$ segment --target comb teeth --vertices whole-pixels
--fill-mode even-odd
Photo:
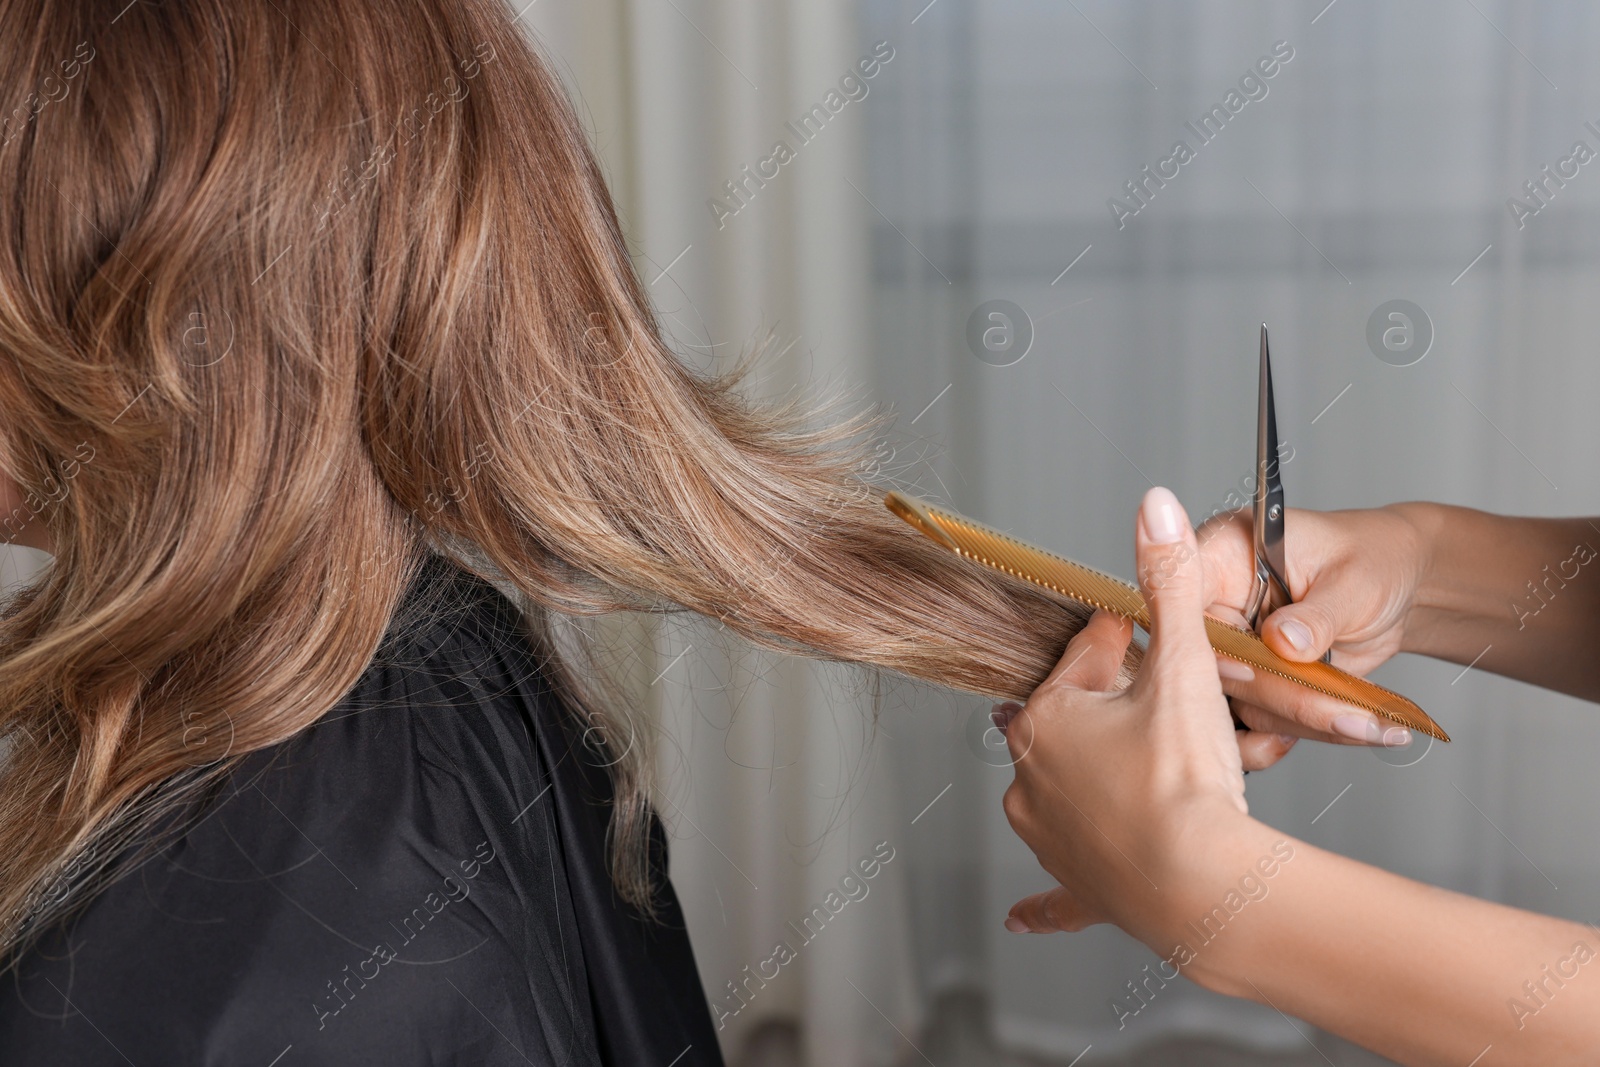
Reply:
[[[924,534],[964,557],[1045,588],[1073,600],[1129,618],[1146,630],[1151,629],[1148,607],[1137,586],[1029,544],[967,518],[894,490],[885,497],[885,506]],[[1366,710],[1444,742],[1451,740],[1443,729],[1413,701],[1382,686],[1321,662],[1299,663],[1280,658],[1250,630],[1207,616],[1205,622],[1208,638],[1214,650],[1256,668]]]

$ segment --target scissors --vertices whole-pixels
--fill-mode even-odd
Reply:
[[[1257,464],[1253,514],[1253,580],[1243,626],[1207,615],[1204,621],[1209,644],[1218,654],[1393,721],[1444,742],[1450,736],[1417,705],[1400,694],[1332,666],[1330,654],[1317,663],[1283,659],[1259,638],[1257,627],[1270,612],[1291,602],[1283,548],[1285,513],[1266,328],[1263,323],[1261,337]],[[1150,608],[1139,587],[1033,545],[936,504],[891,489],[884,497],[885,507],[931,540],[964,558],[1042,588],[1093,609],[1108,611],[1152,632]],[[1236,729],[1248,729],[1235,715]]]
[[[1252,534],[1254,569],[1252,590],[1244,613],[1247,627],[1259,633],[1267,615],[1294,601],[1288,587],[1284,545],[1285,508],[1269,351],[1267,325],[1262,323],[1260,337],[1256,473],[1252,513]],[[1331,649],[1321,657],[1323,662],[1331,664]]]
[[[1396,692],[1332,666],[1330,653],[1313,663],[1289,661],[1271,650],[1258,636],[1260,623],[1273,611],[1292,602],[1284,556],[1285,511],[1266,324],[1261,325],[1256,474],[1252,531],[1253,583],[1244,613],[1246,627],[1207,615],[1205,625],[1209,644],[1219,654],[1362,709],[1444,742],[1449,735],[1416,704]],[[960,556],[1048,590],[1093,609],[1110,611],[1151,632],[1150,607],[1137,586],[1024,542],[1004,532],[898,490],[890,490],[883,499],[887,508],[927,537]],[[1235,715],[1236,729],[1249,728]]]

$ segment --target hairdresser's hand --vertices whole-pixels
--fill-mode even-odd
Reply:
[[[1295,602],[1267,615],[1261,636],[1267,645],[1286,660],[1317,661],[1331,646],[1334,666],[1363,676],[1401,650],[1407,619],[1425,566],[1418,529],[1394,508],[1333,512],[1292,509],[1286,515],[1285,544],[1290,590]],[[1240,733],[1249,769],[1265,766],[1287,751],[1287,739],[1301,737],[1346,744],[1405,744],[1410,732],[1363,710],[1223,657],[1217,657],[1224,691],[1233,699],[1233,710],[1261,739]],[[1205,569],[1207,613],[1241,625],[1254,571],[1249,509],[1218,515],[1196,532]]]
[[[1112,922],[1148,943],[1160,939],[1215,837],[1247,823],[1240,752],[1203,623],[1205,585],[1194,533],[1180,504],[1168,490],[1157,488],[1146,494],[1136,526],[1138,573],[1151,610],[1153,633],[1140,673],[1126,690],[1112,689],[1133,630],[1130,622],[1100,611],[1069,644],[1056,668],[1004,725],[1017,776],[1003,799],[1007,819],[1062,888],[1015,906],[1007,928],[1077,930],[1094,923]]]

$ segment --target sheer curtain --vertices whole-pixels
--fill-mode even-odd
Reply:
[[[638,0],[565,4],[540,0],[522,18],[563,73],[589,119],[638,265],[681,355],[697,367],[726,367],[748,346],[770,336],[770,350],[752,386],[766,396],[797,388],[870,400],[872,368],[868,235],[873,212],[865,197],[861,145],[867,111],[903,63],[892,45],[875,53],[845,0],[753,5],[731,0]],[[907,856],[915,847],[895,788],[894,751],[874,735],[872,685],[864,674],[750,650],[704,619],[675,618],[658,625],[615,619],[609,634],[615,672],[631,679],[630,695],[662,723],[660,812],[673,833],[672,869],[725,1050],[735,1055],[765,1022],[791,1025],[809,1063],[839,1065],[892,1063],[922,1024],[911,932]]]

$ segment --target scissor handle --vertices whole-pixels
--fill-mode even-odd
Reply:
[[[1244,615],[1247,627],[1259,633],[1261,622],[1274,611],[1293,602],[1289,592],[1273,574],[1263,558],[1257,557],[1255,572],[1250,596],[1247,602]]]
[[[1266,617],[1283,606],[1293,602],[1288,591],[1284,589],[1263,562],[1259,561],[1249,600],[1244,614],[1248,628],[1259,634]],[[1331,648],[1321,656],[1321,662],[1331,664]]]

